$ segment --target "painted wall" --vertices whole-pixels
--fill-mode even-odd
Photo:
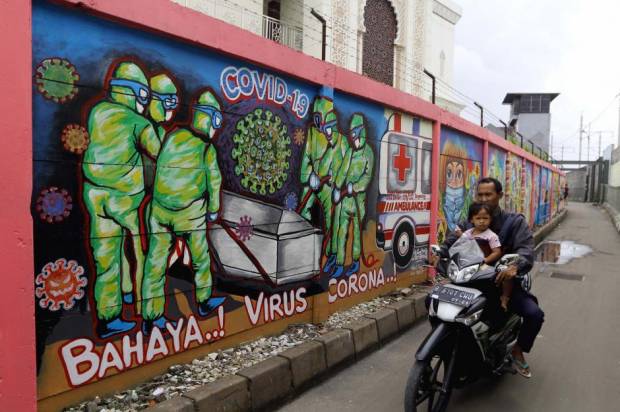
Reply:
[[[454,231],[460,221],[467,220],[467,212],[475,196],[476,183],[482,175],[483,143],[478,140],[454,130],[446,128],[442,129],[439,171],[439,226],[438,239],[441,243],[448,232]]]
[[[561,194],[566,180],[564,176],[554,173],[547,174],[545,180],[541,180],[541,168],[522,157],[490,145],[488,152],[488,175],[496,178],[503,184],[504,196],[500,202],[500,206],[505,210],[515,213],[523,214],[532,228],[548,222],[550,218],[564,208]],[[546,204],[544,193],[549,190]],[[553,187],[553,193],[548,189]]]
[[[483,171],[485,147],[491,141],[504,152],[512,147],[481,129],[427,105],[395,91],[306,57],[306,65],[286,65],[266,53],[253,55],[259,46],[277,56],[291,52],[276,44],[228,29],[244,43],[229,42],[231,48],[254,41],[254,47],[235,49],[238,58],[43,1],[37,1],[32,14],[33,132],[31,215],[34,228],[33,281],[35,287],[37,384],[39,407],[54,409],[85,397],[123,387],[165,370],[167,366],[283,328],[289,322],[319,322],[333,312],[426,276],[421,266],[437,223],[440,240],[473,201],[475,183]],[[214,31],[223,29],[206,16],[174,14],[180,8],[161,2],[157,6],[192,24]],[[112,7],[119,14],[138,5],[114,2],[95,7]],[[280,71],[251,64],[260,57]],[[438,202],[438,220],[433,224],[431,202]],[[414,113],[404,113],[400,105],[411,107]],[[327,76],[337,72],[337,81]]]

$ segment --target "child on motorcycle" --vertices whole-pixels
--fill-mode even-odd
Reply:
[[[485,256],[484,261],[485,264],[492,265],[502,256],[501,244],[498,235],[489,228],[492,222],[492,213],[491,209],[488,205],[480,203],[473,203],[470,207],[468,214],[468,220],[474,227],[463,232],[457,226],[455,234],[459,237],[463,235],[470,239],[477,240]],[[508,306],[513,287],[512,280],[506,280],[501,283],[502,289],[502,294],[500,298],[501,305],[504,311],[508,311]]]

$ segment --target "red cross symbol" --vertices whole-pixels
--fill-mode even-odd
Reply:
[[[412,163],[411,157],[407,156],[407,149],[406,145],[399,144],[399,151],[393,158],[393,168],[398,170],[398,182],[405,182],[405,176],[407,171],[411,169]]]

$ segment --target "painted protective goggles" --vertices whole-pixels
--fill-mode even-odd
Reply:
[[[323,124],[324,120],[321,112],[313,112],[313,122],[317,129],[323,133],[327,134],[331,134],[331,131],[336,127],[337,121],[335,120],[324,123]],[[333,111],[326,112],[325,118],[327,118],[330,113],[333,113]],[[330,129],[330,133],[327,133],[327,129]]]
[[[215,129],[219,129],[222,125],[223,121],[223,117],[221,111],[214,107],[209,105],[193,105],[194,109],[206,114],[210,116],[211,120],[212,127]]]
[[[160,94],[155,92],[151,92],[152,95],[155,100],[161,101],[163,105],[166,110],[172,110],[177,108],[178,104],[178,98],[176,94]]]
[[[124,79],[110,79],[110,86],[125,87],[131,89],[138,102],[143,105],[147,104],[149,100],[150,92],[148,87],[138,82],[130,80]]]
[[[360,137],[361,133],[365,126],[364,125],[360,125],[351,129],[349,133],[350,133],[350,137],[353,139],[356,139]]]

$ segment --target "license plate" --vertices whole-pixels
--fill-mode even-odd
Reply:
[[[438,285],[433,288],[431,292],[431,298],[437,299],[437,300],[461,306],[467,306],[471,304],[475,299],[475,295],[473,292],[469,292],[445,286]]]

